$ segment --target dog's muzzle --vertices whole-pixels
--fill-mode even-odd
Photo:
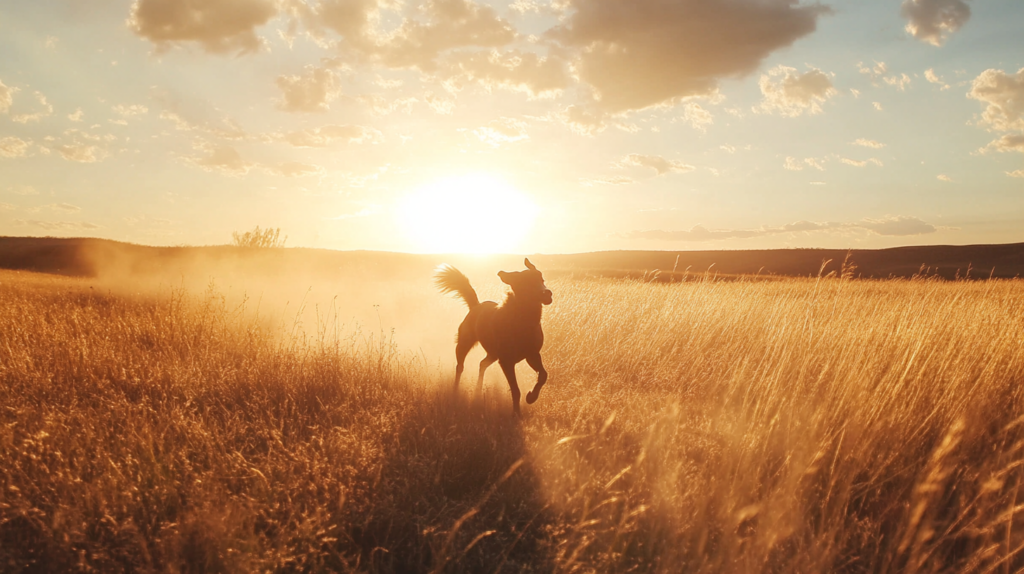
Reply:
[[[542,304],[547,305],[552,304],[553,300],[553,295],[551,290],[546,289],[541,292],[541,300]]]

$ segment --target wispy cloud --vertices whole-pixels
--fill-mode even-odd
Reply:
[[[721,240],[753,238],[784,234],[844,231],[864,231],[883,236],[908,236],[928,234],[936,232],[938,228],[916,217],[898,216],[879,219],[865,219],[852,223],[800,221],[777,227],[763,227],[755,229],[710,229],[700,224],[687,230],[675,231],[652,230],[631,232],[625,236],[630,239],[644,239],[670,241],[684,241],[699,242]]]
[[[473,133],[483,142],[495,147],[528,139],[526,128],[526,124],[522,121],[510,118],[503,118],[492,121],[487,125],[473,130]]]
[[[883,84],[891,86],[896,88],[900,91],[905,91],[907,87],[911,84],[911,78],[905,73],[891,73],[886,63],[877,61],[872,65],[865,65],[862,61],[857,64],[859,72],[869,77],[874,85],[878,86]],[[875,102],[875,108],[881,110],[881,104]]]
[[[7,113],[12,105],[13,103],[13,95],[19,90],[16,88],[8,87],[0,80],[0,113]]]
[[[855,145],[877,149],[885,148],[886,144],[873,140],[863,138],[859,138],[853,142],[851,142]]]
[[[38,105],[36,111],[30,113],[18,114],[11,117],[12,121],[23,124],[37,121],[42,118],[50,116],[53,112],[53,107],[42,93],[38,91],[34,93]]]
[[[13,136],[0,138],[0,157],[11,158],[23,157],[27,154],[31,144],[29,142]]]
[[[827,161],[825,158],[804,158],[802,161],[794,157],[787,157],[783,165],[784,168],[791,171],[801,171],[807,167],[813,168],[819,171],[825,171],[824,163]]]
[[[297,75],[281,75],[276,80],[276,84],[282,93],[282,99],[278,101],[278,107],[284,111],[310,113],[325,112],[330,109],[331,102],[338,98],[341,92],[337,75],[333,70],[324,67],[306,66],[304,73]]]
[[[865,167],[870,164],[880,167],[884,166],[884,164],[880,159],[876,158],[870,158],[866,160],[856,160],[844,157],[839,160],[844,164],[849,165],[855,167],[861,168]]]
[[[19,219],[14,222],[15,224],[36,227],[48,231],[89,231],[103,228],[102,226],[88,222],[52,221],[30,220],[23,220]]]
[[[581,179],[580,183],[588,187],[595,185],[626,185],[636,183],[635,179],[623,176],[608,176],[610,177]]]
[[[654,155],[634,154],[625,155],[617,164],[623,167],[640,167],[652,169],[659,175],[663,175],[669,173],[687,173],[696,170],[694,166],[675,160],[670,160],[660,156]]]

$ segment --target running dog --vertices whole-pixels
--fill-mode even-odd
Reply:
[[[516,378],[515,365],[524,359],[539,375],[533,390],[527,393],[526,402],[531,405],[538,399],[540,391],[548,378],[540,354],[544,338],[541,326],[542,305],[550,305],[553,300],[552,291],[545,286],[542,274],[529,260],[525,259],[527,270],[515,272],[500,271],[498,275],[502,282],[510,286],[512,290],[501,305],[491,301],[480,302],[467,277],[452,266],[445,264],[437,268],[434,281],[442,293],[455,293],[468,305],[469,313],[459,327],[456,342],[456,355],[457,363],[454,386],[457,391],[462,375],[466,356],[477,343],[481,343],[487,355],[480,363],[477,391],[477,396],[481,394],[485,370],[497,360],[506,377],[512,394],[513,414],[520,417],[520,391]]]

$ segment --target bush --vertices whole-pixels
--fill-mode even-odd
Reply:
[[[232,245],[239,247],[256,248],[283,248],[288,236],[280,238],[280,228],[269,228],[261,230],[258,225],[251,231],[242,233],[236,232],[232,232]]]

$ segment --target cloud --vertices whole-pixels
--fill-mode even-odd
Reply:
[[[123,118],[127,118],[147,114],[149,109],[145,106],[136,104],[130,105],[123,105],[119,104],[112,107],[112,110]],[[79,109],[76,113],[80,113]]]
[[[876,158],[870,158],[867,160],[855,160],[848,158],[843,157],[839,159],[844,164],[859,168],[866,167],[869,163],[881,167],[885,164],[880,160]]]
[[[873,102],[873,107],[874,107],[876,111],[882,111],[883,109],[882,104],[879,102]]]
[[[11,117],[12,121],[24,124],[30,122],[37,121],[43,117],[47,117],[53,113],[53,108],[44,95],[37,91],[34,95],[40,107],[40,109],[33,113],[15,115]]]
[[[14,136],[0,138],[0,157],[9,158],[24,157],[28,152],[31,143]]]
[[[318,0],[313,6],[303,2],[293,2],[288,6],[293,15],[303,22],[313,37],[324,45],[328,40],[327,32],[333,32],[339,36],[335,46],[346,56],[363,62],[367,61],[398,69],[414,68],[449,80],[456,77],[469,81],[479,81],[488,86],[499,86],[528,91],[535,95],[562,89],[569,82],[563,63],[553,58],[543,58],[535,54],[514,51],[504,54],[496,52],[486,53],[458,49],[469,48],[495,49],[505,46],[517,39],[515,27],[499,16],[492,6],[467,0],[432,0],[416,5],[422,18],[404,17],[396,27],[389,22],[388,30],[381,29],[382,11],[400,9],[400,3],[381,0]]]
[[[31,186],[19,186],[10,188],[7,191],[16,195],[26,196],[39,195],[39,191]]]
[[[276,80],[276,84],[283,94],[283,99],[278,102],[278,107],[285,111],[310,113],[328,111],[330,103],[340,95],[340,91],[336,74],[333,70],[310,65],[305,67],[305,73],[301,75],[279,76]]]
[[[896,87],[900,91],[905,91],[906,87],[910,85],[912,79],[907,74],[903,73],[898,76],[892,76],[883,78],[884,82],[889,85]]]
[[[81,211],[80,207],[67,203],[61,202],[63,203],[59,203],[49,204],[42,207],[48,208],[55,211],[60,211],[68,213],[76,213]]]
[[[28,220],[22,219],[15,219],[14,222],[18,225],[28,225],[49,231],[90,231],[103,228],[101,226],[85,221],[40,221],[33,219]]]
[[[65,160],[83,163],[93,163],[101,160],[106,156],[106,152],[100,148],[94,145],[82,143],[72,143],[70,144],[64,144],[56,146],[55,148]]]
[[[323,37],[325,30],[329,29],[341,36],[348,46],[366,49],[372,46],[372,25],[379,17],[378,0],[319,0],[314,7],[303,3],[293,3],[290,7],[310,30],[314,37]]]
[[[176,44],[194,42],[210,53],[251,53],[260,49],[262,42],[255,32],[256,28],[266,23],[277,14],[277,3],[273,0],[135,0],[127,24],[135,34],[150,41],[161,51]]]
[[[937,175],[937,179],[944,182],[953,182],[952,178],[947,175],[943,174]]]
[[[1015,170],[1017,171],[1010,172],[1006,172],[1008,176],[1018,178],[1024,178],[1024,170]]]
[[[902,17],[909,19],[905,29],[915,38],[938,47],[947,39],[948,35],[957,31],[968,21],[971,15],[970,8],[964,0],[904,0],[901,9]]]
[[[382,134],[377,129],[355,125],[326,125],[322,127],[290,132],[276,137],[296,147],[327,147],[339,143],[359,143],[380,141]]]
[[[828,75],[819,69],[813,68],[801,75],[796,69],[780,65],[760,77],[759,85],[765,100],[753,110],[768,113],[775,113],[787,117],[796,117],[806,112],[813,115],[822,112],[821,104],[838,94]]]
[[[1024,130],[1024,67],[1015,74],[1007,74],[1001,70],[991,69],[986,70],[973,80],[971,90],[967,96],[988,104],[982,115],[981,124],[998,131],[1011,131]]]
[[[467,0],[429,0],[424,11],[429,18],[426,23],[411,19],[405,20],[375,52],[375,57],[389,67],[404,68],[414,67],[426,71],[435,70],[437,57],[443,52],[460,47],[474,47],[493,48],[503,46],[513,41],[516,37],[515,29],[511,24],[498,16],[492,7]]]
[[[18,89],[9,87],[0,82],[0,113],[7,113],[13,103],[13,94],[18,91]]]
[[[270,174],[288,177],[298,177],[323,174],[324,168],[315,165],[298,162],[285,162],[279,164],[262,166]]]
[[[67,116],[70,121],[75,122],[81,122],[83,118],[84,113],[81,108],[77,108],[75,112]]]
[[[202,150],[207,152],[206,156],[185,158],[188,162],[209,172],[218,171],[230,175],[245,175],[255,164],[245,161],[234,147],[228,146],[203,146]]]
[[[581,179],[580,183],[588,187],[595,185],[626,185],[634,183],[637,180],[623,176],[610,176],[610,177],[587,179]]]
[[[556,57],[542,57],[535,53],[513,50],[505,52],[493,50],[487,52],[463,53],[454,56],[450,61],[451,69],[447,72],[449,76],[477,82],[486,87],[499,87],[526,92],[533,97],[543,97],[556,94],[570,86],[571,80],[565,62]]]
[[[450,115],[454,112],[455,104],[453,100],[443,97],[437,96],[434,92],[430,91],[425,94],[423,99],[431,109],[440,114],[445,115]]]
[[[707,126],[714,124],[713,115],[699,104],[692,102],[688,102],[684,107],[683,114],[680,119],[684,122],[689,124],[693,128],[702,132],[707,132]]]
[[[47,231],[89,231],[103,228],[101,226],[87,222],[78,222],[60,221],[54,222],[50,221],[28,220],[19,220],[14,221],[19,225],[26,225],[40,228]]]
[[[811,158],[805,158],[801,161],[793,157],[787,157],[783,166],[785,169],[793,171],[802,171],[807,166],[821,171],[825,170],[824,165],[825,159]]]
[[[638,154],[627,154],[623,159],[618,162],[618,166],[627,166],[649,168],[655,170],[658,176],[671,172],[680,173],[687,173],[695,170],[695,167],[675,160],[669,160],[664,157]]]
[[[191,132],[198,132],[221,139],[238,140],[246,139],[248,135],[235,120],[225,115],[212,105],[205,101],[185,96],[181,96],[168,90],[159,89],[153,91],[153,98],[164,108],[159,115],[160,119],[167,120],[173,122],[177,130]]]
[[[403,97],[388,99],[376,94],[366,94],[356,97],[356,100],[369,106],[373,114],[377,116],[383,116],[398,111],[407,114],[412,112],[413,105],[420,100],[413,97]]]
[[[534,0],[516,0],[509,5],[509,9],[521,14],[534,13],[541,13],[545,11],[547,7],[546,7]]]
[[[510,118],[500,118],[502,119],[492,121],[486,126],[473,130],[473,132],[481,141],[495,147],[505,144],[524,140],[529,138],[526,132],[526,124],[522,121]]]
[[[947,84],[936,74],[932,68],[928,68],[924,73],[926,80],[930,83],[936,84],[940,86],[942,91],[948,90],[951,86]]]
[[[722,78],[743,76],[753,73],[767,56],[815,30],[818,17],[831,11],[820,4],[803,6],[792,0],[735,0],[724,2],[701,0],[679,0],[671,2],[660,0],[567,0],[572,14],[561,24],[548,32],[547,36],[575,53],[574,68],[580,79],[594,89],[596,104],[602,112],[613,114],[664,104],[671,104],[684,97],[712,94]]]
[[[878,220],[870,219],[864,219],[861,223],[853,225],[852,227],[861,227],[880,235],[887,236],[907,236],[928,234],[936,232],[938,228],[915,217],[903,216],[896,216]]]
[[[979,151],[985,152],[990,151],[995,151],[1003,153],[1014,151],[1024,153],[1024,134],[1007,134],[993,141]]]
[[[600,111],[577,105],[570,105],[555,116],[568,126],[576,134],[592,136],[602,131],[607,127],[606,118]]]
[[[643,239],[669,241],[684,241],[699,242],[720,240],[753,238],[784,234],[816,232],[828,232],[852,230],[860,230],[884,236],[907,236],[929,234],[938,231],[936,227],[915,217],[902,216],[879,219],[864,219],[854,223],[800,221],[777,227],[764,226],[757,229],[721,229],[713,230],[701,225],[696,225],[688,230],[674,231],[655,230],[635,231],[625,235],[627,239]]]
[[[853,142],[851,142],[855,145],[876,149],[880,149],[886,147],[886,144],[882,143],[876,141],[863,138],[859,138]]]
[[[866,66],[862,62],[858,62],[857,66],[860,73],[866,75],[870,78],[873,85],[881,85],[880,82],[894,87],[901,91],[905,91],[911,82],[911,78],[907,74],[903,73],[898,75],[894,74],[887,75],[889,71],[885,62],[879,62],[875,61],[874,66]],[[879,104],[876,101],[875,105],[876,109],[881,109]]]

